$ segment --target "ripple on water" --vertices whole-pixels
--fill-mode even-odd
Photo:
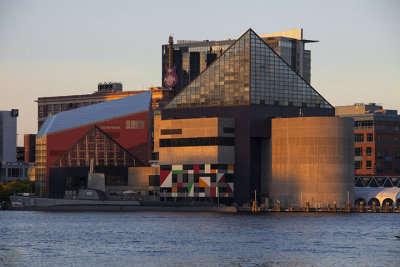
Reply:
[[[284,214],[261,216],[237,214],[194,213],[116,212],[109,213],[59,212],[24,212],[0,211],[0,223],[3,227],[0,240],[0,266],[133,266],[138,265],[157,266],[183,266],[187,265],[208,266],[340,266],[350,265],[355,262],[360,266],[395,266],[400,260],[400,241],[393,236],[400,234],[399,226],[400,214],[386,214],[382,216],[375,214],[328,215],[314,214]]]

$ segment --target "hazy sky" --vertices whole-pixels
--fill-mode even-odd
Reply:
[[[0,110],[19,109],[18,127],[19,141],[21,146],[23,134],[37,132],[37,104],[33,101],[39,97],[91,93],[96,91],[98,82],[118,81],[123,83],[124,90],[139,90],[153,86],[161,86],[161,45],[167,42],[169,34],[173,34],[175,40],[219,40],[238,37],[251,27],[259,35],[303,27],[305,38],[320,41],[306,46],[312,53],[312,72],[311,85],[333,105],[345,105],[357,102],[377,102],[386,108],[400,110],[400,0],[360,1],[248,1],[173,1],[71,0],[0,0]]]

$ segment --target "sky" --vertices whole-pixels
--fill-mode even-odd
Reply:
[[[78,0],[0,0],[0,110],[19,109],[18,128],[18,144],[23,146],[23,134],[37,133],[37,105],[35,101],[38,97],[58,96],[76,94],[88,94],[96,91],[99,82],[117,81],[123,84],[124,91],[145,89],[154,86],[161,86],[161,45],[168,43],[168,36],[172,34],[175,40],[221,40],[239,37],[250,27],[259,35],[299,28],[304,28],[304,38],[319,41],[305,45],[312,53],[311,85],[334,106],[374,102],[382,105],[387,109],[400,110],[400,15],[400,1],[395,0],[323,1],[314,0],[258,1],[207,1],[194,1]]]

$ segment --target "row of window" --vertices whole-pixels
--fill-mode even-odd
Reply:
[[[396,143],[400,142],[400,134],[395,134],[381,133],[377,133],[376,138],[377,142],[392,142]]]
[[[234,146],[234,138],[230,137],[203,137],[199,138],[186,138],[164,139],[160,139],[160,147],[175,147],[196,146]]]
[[[182,134],[182,129],[162,129],[161,131],[161,135],[167,135]],[[234,128],[228,127],[224,127],[223,130],[224,133],[235,133]]]
[[[65,179],[65,187],[68,188],[83,188],[87,187],[87,177],[85,176],[66,176]],[[116,176],[106,175],[105,180],[105,185],[108,186],[124,186],[128,185],[128,178],[124,176]]]
[[[143,120],[126,120],[126,129],[144,129],[145,123],[145,121]]]
[[[355,142],[365,142],[365,140],[364,133],[355,133]],[[372,142],[374,141],[373,134],[374,133],[367,133],[366,136],[367,134],[366,142]]]
[[[96,101],[94,102],[85,102],[73,103],[53,104],[39,105],[38,108],[38,112],[39,118],[41,118],[49,116],[54,115],[60,112],[69,110],[82,107],[91,105],[103,102],[104,101]]]
[[[355,147],[355,156],[363,156],[363,148],[361,147]],[[372,147],[366,147],[365,151],[365,155],[367,156],[371,156],[372,154]]]
[[[161,135],[169,135],[178,134],[182,134],[182,129],[162,129],[161,131]]]
[[[101,129],[120,129],[120,126],[116,125],[112,126],[101,126]]]
[[[363,168],[362,163],[362,161],[355,161],[354,163],[355,169],[361,169]],[[371,169],[372,167],[372,161],[368,160],[366,162],[366,169]]]
[[[172,187],[168,187],[166,188],[162,188],[161,191],[161,196],[166,193],[171,193],[172,191]],[[188,188],[186,187],[178,187],[176,192],[179,193],[188,193]],[[203,187],[194,187],[194,193],[201,193],[205,192],[205,188]],[[228,188],[226,187],[217,187],[219,193],[226,193],[228,192]]]
[[[356,170],[359,169],[363,169],[363,161],[355,161],[354,164]],[[384,166],[385,169],[391,170],[392,168],[392,161],[385,161]],[[367,160],[366,159],[365,164],[366,169],[372,169],[372,162],[371,160]],[[375,168],[379,171],[381,171],[383,170],[383,166],[381,165],[379,165]]]

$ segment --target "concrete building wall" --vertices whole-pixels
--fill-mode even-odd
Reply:
[[[17,130],[17,117],[13,117],[10,111],[0,111],[0,162],[16,162]]]
[[[354,141],[353,120],[349,118],[329,117],[300,117],[298,118],[280,118],[272,119],[272,134],[269,146],[263,146],[269,151],[267,153],[271,168],[264,172],[262,179],[264,192],[268,192],[271,203],[281,202],[281,207],[304,207],[307,200],[312,208],[318,204],[331,205],[336,202],[338,207],[344,206],[348,200],[353,204],[354,190],[353,180],[354,176]],[[264,167],[268,165],[268,161],[264,160]]]
[[[150,185],[149,182],[149,175],[159,175],[159,167],[129,167],[128,170],[128,186],[134,187],[137,190],[149,190]]]

